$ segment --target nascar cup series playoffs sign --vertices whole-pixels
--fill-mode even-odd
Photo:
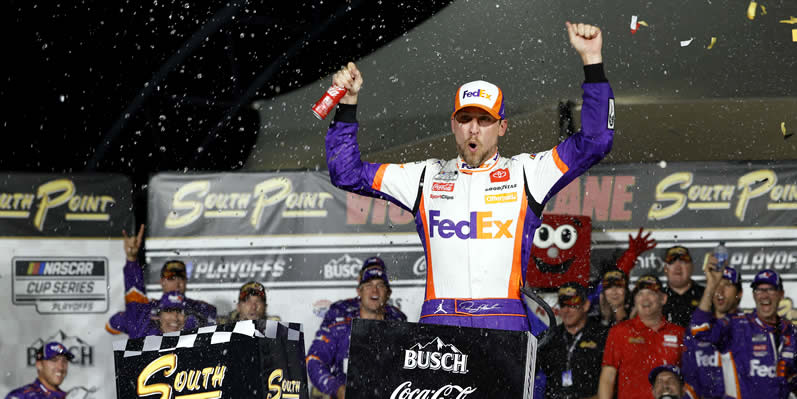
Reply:
[[[346,398],[372,398],[409,399],[434,398],[440,399],[487,398],[531,398],[534,377],[536,340],[530,333],[522,332],[445,326],[389,321],[354,319],[352,328],[348,367]]]

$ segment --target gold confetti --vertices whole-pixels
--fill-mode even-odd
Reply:
[[[767,15],[766,8],[766,7],[762,5],[760,6],[761,10],[761,15]]]
[[[715,37],[711,37],[711,41],[709,45],[708,44],[707,49],[711,50],[717,41],[717,38]]]
[[[638,24],[646,27],[649,27],[648,23],[644,21],[640,20],[639,22],[638,20]]]
[[[781,122],[780,128],[781,126],[781,131],[784,137],[784,139],[786,139],[792,136],[794,134],[792,133],[787,134],[786,126],[785,125],[785,121],[783,122]]]
[[[757,2],[753,1],[751,1],[748,6],[747,13],[747,18],[750,20],[754,20],[757,6]]]
[[[791,16],[789,20],[783,20],[779,21],[780,23],[787,24],[797,24],[797,17]]]
[[[793,29],[792,32],[792,38],[793,42],[797,42],[797,29]]]

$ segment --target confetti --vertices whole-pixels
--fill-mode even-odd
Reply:
[[[649,27],[648,23],[645,21],[641,20],[637,22],[639,23],[637,24],[647,27]]]
[[[711,37],[711,41],[709,45],[708,44],[707,49],[711,50],[717,41],[717,38],[715,37]]]
[[[632,15],[630,27],[632,35],[633,33],[634,35],[637,31],[639,26],[637,22],[638,17],[636,15]]]
[[[766,7],[762,5],[760,6],[761,10],[761,15],[767,15],[766,8]]]
[[[797,42],[797,29],[793,29],[792,32],[792,38],[793,42]]]
[[[789,20],[783,20],[779,21],[780,23],[787,24],[797,24],[797,17],[791,16]]]
[[[784,139],[786,139],[792,136],[794,134],[792,133],[787,134],[786,125],[785,127],[785,122],[781,122],[780,128],[781,126],[781,131],[784,137]]]
[[[753,1],[751,1],[748,6],[747,13],[747,18],[750,20],[754,20],[757,6],[757,2]]]
[[[684,40],[680,41],[681,48],[682,47],[684,47],[689,46],[694,39],[695,38],[691,38],[688,40]]]

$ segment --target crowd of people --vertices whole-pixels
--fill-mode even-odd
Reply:
[[[339,188],[362,195],[387,199],[415,215],[427,262],[426,289],[419,322],[455,326],[541,332],[542,326],[524,303],[521,292],[535,232],[540,225],[545,204],[552,196],[603,158],[611,150],[614,130],[614,96],[603,69],[601,30],[592,25],[565,23],[570,41],[584,64],[582,128],[550,150],[506,158],[498,153],[498,139],[507,133],[503,91],[496,85],[477,79],[458,88],[450,121],[459,157],[448,161],[433,159],[403,165],[362,162],[357,143],[356,107],[364,76],[352,62],[333,75],[333,84],[346,89],[326,137],[326,154],[331,180]],[[535,398],[682,398],[752,397],[785,398],[797,388],[794,360],[797,338],[791,322],[778,317],[777,307],[784,294],[781,279],[773,269],[760,271],[751,283],[756,309],[748,314],[737,311],[743,289],[739,273],[710,257],[704,266],[706,287],[691,279],[695,265],[687,247],[673,246],[664,253],[666,285],[654,274],[642,275],[630,289],[629,274],[638,255],[657,246],[641,229],[615,267],[602,273],[600,281],[591,289],[573,281],[558,288],[557,299],[562,323],[551,330],[552,338],[537,351]],[[134,338],[194,328],[208,324],[266,318],[266,289],[258,282],[248,282],[240,288],[236,310],[220,318],[214,305],[186,298],[186,264],[178,260],[164,262],[159,276],[163,295],[154,301],[147,298],[142,267],[138,260],[144,232],[143,225],[135,236],[124,235],[125,310],[112,316],[106,330]],[[378,256],[365,260],[357,280],[356,297],[331,304],[306,356],[307,372],[313,385],[329,397],[345,399],[348,350],[352,319],[407,320],[402,311],[388,304],[391,290],[387,267]],[[59,343],[45,344],[36,361],[38,380],[9,394],[8,399],[65,397],[59,386],[66,374],[70,352]],[[458,299],[479,305],[466,309],[458,308]]]

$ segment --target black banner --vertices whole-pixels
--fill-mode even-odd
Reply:
[[[114,342],[114,356],[116,371],[117,397],[126,399],[147,397],[158,394],[165,398],[215,399],[220,398],[261,399],[265,398],[276,399],[288,398],[309,399],[304,356],[304,338],[299,325],[264,320],[255,322],[245,321],[232,324],[205,327],[192,331],[182,331],[178,335],[150,336],[138,339]]]
[[[530,398],[533,387],[536,340],[530,333],[511,331],[457,327],[390,321],[381,321],[353,319],[346,389],[346,399],[383,398],[390,399],[427,397],[440,399],[451,398]]]
[[[118,237],[123,229],[132,225],[132,186],[128,178],[122,175],[110,174],[81,174],[77,175],[10,173],[0,175],[0,236],[15,237]]]

